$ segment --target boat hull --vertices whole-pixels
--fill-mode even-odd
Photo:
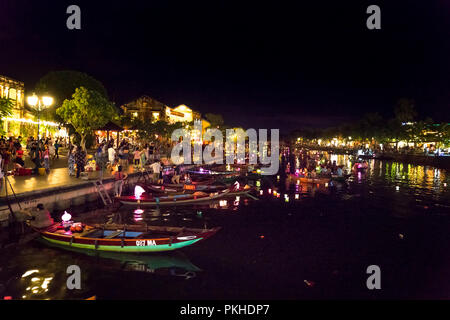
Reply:
[[[215,234],[221,228],[206,229],[208,230],[199,229],[195,229],[195,232],[191,232],[187,234],[183,234],[184,230],[192,230],[194,229],[170,228],[176,232],[169,236],[159,236],[156,238],[92,238],[88,236],[73,234],[65,234],[57,233],[55,227],[53,226],[44,230],[37,230],[40,232],[42,239],[51,243],[64,247],[76,248],[80,249],[101,251],[139,253],[173,251],[191,245],[208,238]],[[124,232],[124,235],[136,233],[133,229],[129,230],[121,230],[111,229],[106,232]],[[88,226],[89,230],[95,232],[102,229]],[[147,232],[151,231],[152,227],[140,227],[136,230],[146,228]],[[164,227],[153,227],[159,230],[164,229]],[[132,229],[132,226],[127,227]]]
[[[179,205],[192,204],[214,200],[225,196],[229,194],[231,190],[226,190],[215,193],[211,195],[199,196],[195,196],[195,194],[181,195],[179,197],[173,196],[165,196],[148,198],[144,198],[138,199],[133,196],[125,196],[117,197],[116,199],[125,205],[153,206],[170,206]]]

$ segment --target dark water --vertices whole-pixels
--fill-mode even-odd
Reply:
[[[372,160],[367,174],[353,175],[347,183],[334,183],[328,186],[290,184],[280,179],[254,181],[263,192],[258,201],[244,197],[227,199],[200,206],[157,209],[146,209],[142,215],[135,215],[130,207],[121,207],[122,218],[129,223],[143,221],[154,224],[203,227],[222,226],[222,230],[211,239],[170,254],[104,254],[72,252],[35,242],[2,252],[0,267],[0,296],[11,296],[15,299],[78,299],[96,295],[98,299],[353,299],[450,299],[450,177],[447,171],[427,167]],[[66,267],[74,264],[80,266],[82,274],[82,290],[66,290]],[[378,265],[381,270],[381,290],[367,290],[366,283],[368,276],[366,270],[369,265]],[[349,164],[346,157],[332,155],[332,159],[343,164]],[[29,270],[38,270],[28,276],[22,276]],[[280,195],[279,199],[272,194],[275,188]],[[107,216],[97,222],[106,222]]]

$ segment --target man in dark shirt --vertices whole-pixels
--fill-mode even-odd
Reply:
[[[77,146],[77,150],[75,154],[75,162],[77,166],[77,170],[76,177],[78,178],[80,177],[80,173],[85,171],[84,170],[86,157],[86,152],[79,146]]]

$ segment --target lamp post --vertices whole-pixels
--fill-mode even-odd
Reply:
[[[46,96],[38,97],[34,92],[33,95],[28,97],[27,99],[27,103],[34,108],[38,107],[37,108],[38,114],[38,124],[37,139],[39,142],[39,134],[40,118],[40,114],[43,106],[44,108],[48,107],[53,104],[53,98],[48,96]]]

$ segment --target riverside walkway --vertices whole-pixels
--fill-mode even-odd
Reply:
[[[99,179],[100,171],[88,172],[88,179],[76,178],[76,176],[70,176],[69,173],[67,161],[67,156],[61,154],[58,159],[52,160],[50,164],[50,170],[49,174],[41,175],[16,176],[12,175],[8,175],[8,179],[16,195],[33,192],[42,191],[55,188],[82,185]],[[139,171],[131,165],[128,165],[123,171],[130,175]],[[103,180],[107,180],[113,177],[110,169],[105,169],[103,175]],[[0,194],[0,198],[5,197],[6,192],[5,183],[3,180],[3,185]],[[34,166],[29,159],[25,159],[25,166],[32,169]],[[12,195],[10,186],[8,183],[7,187],[8,196]]]

